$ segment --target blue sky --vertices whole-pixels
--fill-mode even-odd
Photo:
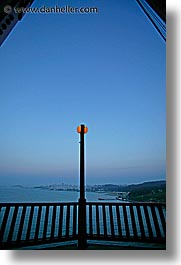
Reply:
[[[42,6],[67,5],[76,7],[93,6],[98,7],[98,14],[27,14],[14,29],[0,50],[0,58],[1,62],[0,71],[1,75],[0,92],[0,119],[1,123],[0,140],[0,184],[14,184],[55,183],[63,181],[67,183],[78,183],[79,171],[79,136],[76,132],[76,127],[81,123],[85,123],[89,129],[86,139],[86,182],[91,184],[96,183],[136,183],[149,180],[165,179],[166,141],[166,108],[165,43],[134,0],[91,0],[43,1],[35,1],[34,6]]]

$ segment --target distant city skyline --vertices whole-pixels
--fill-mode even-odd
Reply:
[[[96,6],[100,12],[96,14],[27,14],[15,28],[0,49],[1,67],[0,110],[1,129],[0,136],[0,185],[11,185],[20,184],[25,185],[48,184],[60,182],[76,185],[79,181],[79,136],[76,131],[77,126],[83,122],[89,129],[86,138],[86,184],[103,184],[107,183],[126,184],[137,183],[153,180],[161,180],[166,179],[166,44],[135,1],[84,0],[86,1],[70,0],[68,4],[72,6]],[[50,5],[50,1],[34,1],[33,6]],[[51,6],[60,5],[60,1],[52,0]],[[66,0],[62,0],[61,6],[68,5]]]

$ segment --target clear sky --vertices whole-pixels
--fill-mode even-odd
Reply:
[[[87,184],[100,183],[115,183],[119,184],[136,183],[144,181],[165,179],[166,164],[166,97],[165,54],[166,44],[139,7],[135,0],[58,0],[46,1],[40,0],[33,3],[36,7],[44,5],[51,6],[57,5],[62,6],[67,5],[77,7],[96,6],[100,12],[96,14],[27,14],[18,24],[0,49],[0,120],[1,124],[0,137],[0,184],[17,184],[56,183],[61,182],[78,184],[79,175],[79,136],[76,132],[76,127],[81,123],[85,123],[89,129],[86,139],[86,180]]]

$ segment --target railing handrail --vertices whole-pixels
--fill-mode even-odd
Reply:
[[[12,207],[17,206],[21,207],[22,206],[53,206],[68,205],[78,205],[78,202],[2,202],[1,204],[0,202],[0,206],[3,207],[8,206]]]
[[[78,202],[0,202],[0,206],[12,206],[10,207],[17,206],[49,206],[70,205],[77,205],[80,203]],[[162,202],[105,202],[89,201],[91,202],[86,202],[86,205],[121,205],[125,205],[127,206],[132,205],[136,205],[145,206],[143,205],[151,206],[155,206],[159,205],[162,206],[166,206],[166,203]]]
[[[132,205],[145,206],[143,205],[150,206],[165,206],[166,208],[166,203],[160,202],[99,202],[95,201],[97,202],[86,202],[86,205],[115,205],[113,206],[119,205],[123,205],[128,206]]]

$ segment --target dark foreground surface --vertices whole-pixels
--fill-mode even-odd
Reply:
[[[128,244],[123,243],[107,242],[102,241],[102,242],[96,242],[91,241],[91,242],[88,241],[86,250],[166,250],[166,244],[156,244],[136,243],[126,243]],[[78,250],[77,243],[78,242],[69,242],[67,245],[59,243],[53,244],[41,245],[33,247],[33,246],[18,248],[14,248],[17,250]]]

